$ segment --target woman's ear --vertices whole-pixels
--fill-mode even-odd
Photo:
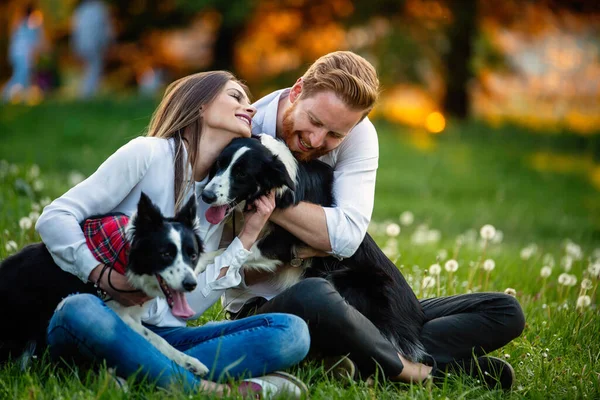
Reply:
[[[300,97],[302,90],[303,83],[303,79],[304,78],[300,77],[293,86],[290,91],[289,98],[290,102],[293,103]]]

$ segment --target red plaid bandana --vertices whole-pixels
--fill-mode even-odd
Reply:
[[[107,265],[112,265],[117,272],[124,274],[127,264],[130,244],[125,240],[125,229],[128,223],[129,218],[124,215],[117,215],[85,220],[83,229],[87,245],[97,260]]]

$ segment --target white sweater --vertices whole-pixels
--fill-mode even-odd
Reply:
[[[146,193],[165,216],[174,216],[174,174],[172,141],[158,138],[139,137],[132,140],[114,153],[92,175],[46,207],[36,224],[36,228],[55,261],[62,269],[79,277],[82,281],[87,282],[90,273],[99,263],[87,247],[80,223],[90,216],[115,212],[131,215],[136,209],[142,191]],[[217,301],[225,289],[239,285],[242,281],[239,269],[251,253],[245,249],[237,237],[222,254],[198,278],[198,287],[187,295],[187,300],[196,313],[192,318],[196,318]],[[205,251],[215,251],[218,247],[224,224],[212,225],[206,221],[204,214],[208,206],[198,197],[207,181],[195,183],[200,224]],[[159,326],[185,326],[185,321],[173,316],[164,300],[156,298],[143,322]],[[216,281],[220,269],[229,265],[227,275]]]

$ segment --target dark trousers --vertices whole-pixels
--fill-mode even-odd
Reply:
[[[403,366],[395,349],[370,321],[346,302],[329,282],[321,278],[307,278],[267,302],[261,301],[246,306],[233,318],[238,318],[254,313],[280,312],[294,314],[302,318],[308,323],[311,339],[311,351],[323,356],[348,355],[355,363],[361,375],[366,376],[373,374],[379,365],[387,377],[395,377],[401,373]],[[525,319],[521,307],[515,298],[502,293],[474,293],[421,300],[426,319],[421,334],[422,343],[440,367],[472,358],[500,348],[519,336],[524,329]]]

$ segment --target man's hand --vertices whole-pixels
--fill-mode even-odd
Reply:
[[[90,282],[97,282],[100,289],[106,292],[114,300],[127,307],[144,304],[143,303],[151,299],[142,291],[124,293],[117,291],[122,290],[126,291],[135,290],[128,282],[127,277],[115,271],[111,273],[107,267],[98,283],[98,279],[105,264],[99,264],[90,274],[88,278]],[[109,284],[109,273],[110,275],[110,282],[113,285]],[[119,289],[115,290],[111,287]]]

